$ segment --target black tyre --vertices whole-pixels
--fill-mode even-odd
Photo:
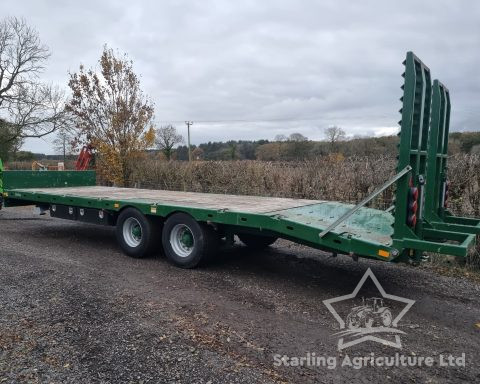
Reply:
[[[147,217],[135,208],[127,208],[121,212],[117,220],[116,229],[116,234],[117,240],[124,253],[135,258],[142,258],[147,256],[155,251],[159,241],[161,229],[160,224],[152,218]]]
[[[215,253],[218,247],[218,235],[213,228],[203,223],[199,223],[189,215],[184,213],[175,213],[167,219],[164,225],[162,233],[162,241],[164,250],[167,257],[173,264],[183,268],[194,268],[200,264],[205,264]]]
[[[273,236],[263,236],[248,234],[238,234],[239,239],[244,243],[247,247],[255,249],[260,249],[265,248],[273,244],[278,238]]]

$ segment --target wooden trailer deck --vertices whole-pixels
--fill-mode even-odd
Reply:
[[[316,204],[323,203],[323,201],[317,200],[296,199],[218,194],[174,191],[126,188],[95,186],[88,186],[87,187],[41,188],[17,189],[10,192],[35,193],[53,195],[119,201],[128,201],[143,202],[147,204],[177,206],[218,210],[227,210],[232,212],[253,213],[265,213]]]

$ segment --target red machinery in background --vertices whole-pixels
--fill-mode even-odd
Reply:
[[[93,156],[93,146],[91,145],[87,145],[82,148],[75,165],[75,170],[80,171],[88,170],[87,169],[91,160]]]

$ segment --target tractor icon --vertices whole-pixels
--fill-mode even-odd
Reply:
[[[375,325],[387,327],[390,327],[392,323],[392,313],[390,309],[384,305],[383,298],[375,298],[362,298],[362,305],[360,306],[353,307],[349,314],[348,314],[346,323],[348,328],[352,330],[360,328],[370,328]]]

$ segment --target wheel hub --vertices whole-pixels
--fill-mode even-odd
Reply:
[[[174,252],[181,257],[188,257],[192,252],[194,248],[195,243],[195,239],[192,232],[189,227],[183,224],[176,224],[172,229],[170,235],[170,243]]]
[[[125,221],[123,225],[123,237],[128,246],[133,248],[139,246],[142,240],[142,229],[140,223],[137,219],[133,217],[128,217]]]
[[[139,240],[141,237],[141,227],[137,225],[135,225],[132,229],[132,234],[134,238]]]
[[[193,236],[190,231],[184,231],[180,241],[185,247],[190,248],[193,246]]]

